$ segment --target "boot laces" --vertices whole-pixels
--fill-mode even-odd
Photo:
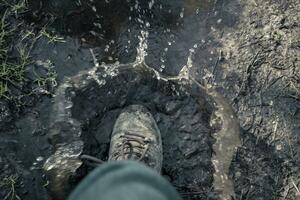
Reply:
[[[117,148],[115,152],[112,156],[115,160],[116,160],[121,157],[121,159],[129,159],[135,156],[139,159],[136,160],[139,161],[143,159],[149,149],[149,144],[152,140],[151,139],[131,131],[121,134],[120,139],[121,139],[121,143],[117,144]]]
[[[115,161],[116,160],[121,157],[124,161],[126,158],[126,156],[130,156],[127,158],[129,159],[134,155],[138,157],[137,161],[141,161],[146,155],[146,154],[149,149],[149,145],[152,140],[152,139],[146,137],[130,131],[125,134],[121,134],[120,139],[122,140],[121,144],[117,144],[117,148],[115,152],[113,153],[112,157]],[[105,161],[102,160],[90,155],[83,154],[80,157],[87,165],[95,167],[99,165],[104,163]]]

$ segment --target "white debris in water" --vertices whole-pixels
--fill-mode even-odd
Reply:
[[[184,16],[184,8],[183,8],[180,14],[180,18],[183,18]]]
[[[109,51],[110,46],[108,45],[106,45],[104,51],[107,52]]]
[[[97,12],[97,10],[95,6],[92,6],[92,10],[95,12]]]
[[[138,36],[138,37],[140,41],[139,40],[139,45],[137,49],[137,55],[135,63],[136,63],[135,65],[141,64],[145,60],[145,56],[147,56],[147,52],[146,51],[148,47],[146,40],[148,37],[149,33],[146,31],[141,31],[141,36]]]
[[[79,1],[76,1],[76,5],[78,6],[82,6],[82,4],[81,0],[77,0]]]
[[[106,81],[102,79],[101,80],[100,79],[98,83],[100,84],[98,85],[105,85],[106,83]]]
[[[45,159],[41,156],[40,156],[36,158],[36,161],[40,162],[44,160]]]
[[[138,18],[137,17],[137,21],[142,24],[144,24],[144,21],[142,19]]]
[[[72,108],[73,104],[74,103],[68,102],[65,103],[65,108],[67,109]]]
[[[89,49],[91,53],[93,60],[95,68],[96,67],[100,66],[99,65],[98,61],[93,51],[93,49]]]
[[[281,149],[283,148],[281,144],[277,144],[275,147],[277,151],[283,150]]]
[[[99,66],[98,61],[97,61],[93,52],[91,48],[90,50],[95,64],[95,67],[85,73],[89,74],[88,78],[93,79],[96,81],[99,86],[102,86],[106,84],[106,81],[102,78],[109,76],[113,77],[118,75],[119,71],[118,71],[123,65],[118,62],[116,62],[113,64],[109,64],[103,63]],[[140,65],[141,63],[145,61],[145,56],[147,56],[147,52],[146,51],[148,46],[146,41],[148,37],[148,32],[144,31],[141,31],[141,35],[137,37],[140,39],[139,45],[137,48],[137,54],[135,62],[131,64],[134,67]],[[102,67],[104,69],[104,73],[102,72],[98,72],[99,67]],[[106,45],[105,49],[106,53],[110,47],[109,45]],[[113,60],[113,58],[108,56],[108,60]],[[110,44],[114,43],[113,39],[111,42],[110,40]],[[127,48],[125,51],[128,52]],[[127,42],[130,43],[130,41]]]
[[[189,68],[192,68],[193,66],[193,62],[192,57],[194,54],[195,50],[194,49],[190,49],[189,51],[190,53],[188,57],[187,64],[185,65]]]
[[[149,9],[153,9],[152,8],[154,4],[154,0],[151,0],[149,3]]]
[[[96,27],[100,29],[102,29],[102,25],[99,23],[95,22],[92,24]]]
[[[94,31],[89,31],[90,34],[94,36],[96,36],[98,34]]]

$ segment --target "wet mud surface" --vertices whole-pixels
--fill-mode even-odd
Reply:
[[[77,144],[79,151],[106,160],[109,144],[109,137],[115,120],[123,108],[134,103],[140,103],[148,108],[157,122],[163,137],[164,151],[163,175],[173,184],[185,199],[217,199],[213,182],[215,171],[212,160],[215,153],[213,149],[216,142],[215,129],[210,126],[211,117],[216,108],[212,99],[202,90],[190,88],[186,91],[175,82],[155,79],[153,75],[140,76],[130,70],[117,77],[107,78],[104,88],[99,86],[99,82],[77,74],[83,70],[89,70],[102,63],[130,63],[136,59],[140,33],[146,30],[148,34],[145,61],[147,65],[164,75],[175,76],[181,71],[183,66],[187,66],[192,77],[200,83],[220,87],[219,91],[233,108],[241,126],[240,134],[241,144],[230,163],[229,176],[232,180],[236,199],[262,199],[267,200],[287,199],[292,200],[299,199],[300,156],[299,135],[299,38],[296,33],[299,32],[299,6],[296,1],[287,2],[277,1],[173,1],[136,2],[114,1],[107,3],[103,1],[81,1],[81,5],[72,1],[41,1],[29,0],[29,11],[20,19],[40,30],[46,23],[48,29],[64,37],[65,43],[48,43],[46,37],[40,37],[32,51],[33,60],[38,67],[51,61],[57,72],[58,87],[54,95],[39,95],[32,104],[16,114],[12,104],[0,100],[0,170],[0,197],[10,199],[12,185],[21,199],[55,199],[55,195],[48,192],[52,185],[42,168],[46,159],[62,146],[62,140],[66,139],[66,144]],[[67,83],[72,83],[66,94],[72,103],[69,107],[69,115],[54,119],[58,112],[57,107],[60,86]],[[85,163],[77,170],[77,155],[73,166],[76,172],[67,191],[71,190],[92,168]],[[73,119],[62,124],[58,123],[60,119]],[[106,74],[99,71],[97,75]],[[188,58],[193,61],[189,65]],[[77,143],[81,139],[84,143]]]
[[[213,170],[211,162],[212,149],[210,144],[214,141],[211,135],[212,130],[209,126],[209,121],[212,110],[203,93],[194,98],[181,89],[177,84],[156,80],[152,77],[141,77],[130,71],[122,74],[112,80],[107,81],[103,89],[99,89],[95,81],[78,91],[75,91],[76,95],[73,100],[72,116],[82,123],[83,128],[82,137],[86,145],[84,153],[89,155],[93,155],[103,160],[107,160],[110,137],[114,123],[116,119],[125,106],[135,104],[141,104],[148,108],[154,117],[162,134],[164,154],[163,169],[163,173],[173,184],[179,191],[187,196],[194,197],[205,196],[209,195],[210,188],[212,184],[212,172]],[[199,105],[198,101],[203,103]],[[99,102],[96,104],[91,102]]]

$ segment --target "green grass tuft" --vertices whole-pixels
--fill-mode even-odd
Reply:
[[[2,179],[4,180],[0,181],[0,188],[6,188],[8,192],[7,193],[4,197],[3,200],[21,200],[21,199],[18,195],[16,191],[16,187],[18,179],[19,178],[15,175],[11,175],[9,176]]]
[[[23,20],[15,16],[20,16],[19,14],[27,9],[27,0],[14,0],[10,1],[6,0],[0,0],[0,9],[5,11],[4,13],[0,13],[0,99],[4,98],[10,101],[14,101],[17,105],[21,105],[22,103],[17,103],[20,99],[27,96],[36,95],[38,90],[40,95],[42,90],[44,94],[50,94],[50,92],[46,89],[50,87],[55,87],[56,83],[56,73],[52,67],[48,68],[44,67],[47,73],[43,74],[36,73],[30,53],[34,44],[40,37],[44,37],[48,39],[49,43],[64,42],[63,38],[50,33],[44,28],[37,33],[26,26]]]

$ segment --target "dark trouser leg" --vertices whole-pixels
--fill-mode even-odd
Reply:
[[[172,185],[161,176],[151,169],[139,163],[130,161],[112,161],[114,162],[109,162],[102,165],[89,174],[77,187],[72,193],[68,199],[69,200],[181,200],[180,196]]]

